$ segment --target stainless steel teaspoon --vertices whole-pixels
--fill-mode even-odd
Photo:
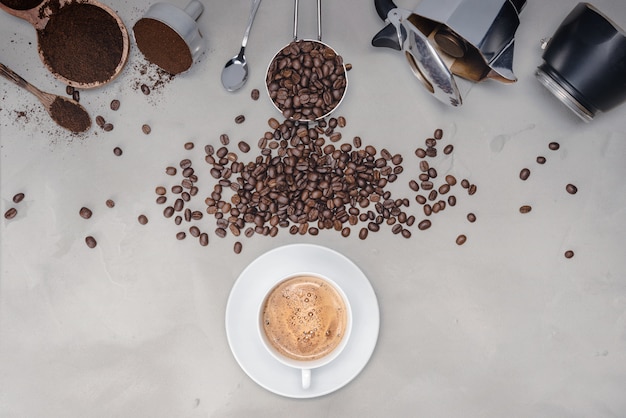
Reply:
[[[245,55],[244,54],[252,24],[261,1],[262,0],[254,0],[246,29],[244,35],[239,53],[228,61],[222,71],[221,80],[223,85],[226,90],[232,92],[238,90],[246,83],[248,76],[248,67]]]

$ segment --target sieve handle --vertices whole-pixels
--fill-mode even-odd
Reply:
[[[298,40],[297,31],[298,33],[298,12],[299,0],[294,0],[294,21],[293,38],[294,42]],[[322,38],[321,12],[321,0],[317,0],[317,29],[318,33],[317,36],[317,40],[321,42]]]

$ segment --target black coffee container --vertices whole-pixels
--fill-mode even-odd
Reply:
[[[539,66],[535,74],[540,82],[584,121],[591,121],[598,112],[605,112],[617,106],[626,100],[626,33],[591,5],[587,3],[579,3],[564,20],[547,44],[543,56],[544,63]]]

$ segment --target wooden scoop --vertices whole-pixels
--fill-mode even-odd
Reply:
[[[76,133],[87,131],[91,125],[91,119],[87,111],[77,102],[64,97],[44,92],[35,87],[3,64],[0,62],[0,75],[1,75],[36,96],[44,106],[46,110],[55,122],[64,128]]]
[[[121,33],[123,45],[120,60],[113,73],[107,80],[91,82],[82,82],[68,78],[64,75],[59,73],[59,69],[53,68],[46,62],[45,53],[38,43],[38,50],[40,58],[48,70],[58,79],[64,83],[73,87],[86,89],[98,87],[111,81],[117,77],[121,72],[128,59],[130,45],[128,31],[119,16],[109,7],[95,0],[80,0],[79,4],[88,4],[99,8],[106,12],[116,21]],[[65,6],[72,3],[77,3],[77,0],[42,0],[38,5],[31,9],[23,10],[13,9],[0,2],[0,9],[12,15],[23,19],[32,24],[37,31],[44,30],[51,17]],[[69,52],[68,59],[71,59]]]

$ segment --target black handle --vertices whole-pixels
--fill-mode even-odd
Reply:
[[[393,49],[399,51],[402,49],[396,28],[393,24],[388,24],[380,31],[375,35],[371,42],[374,47],[385,47]],[[401,25],[401,35],[403,40],[406,39],[406,32],[405,28]]]
[[[377,13],[381,19],[386,20],[389,12],[393,9],[397,8],[397,7],[393,1],[394,0],[375,0],[375,6]]]

